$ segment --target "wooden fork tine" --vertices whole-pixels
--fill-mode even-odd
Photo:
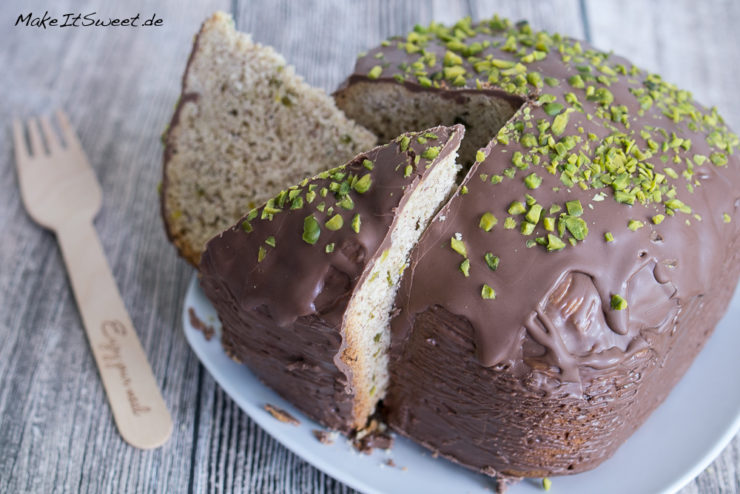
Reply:
[[[82,147],[70,122],[66,114],[62,110],[58,110],[55,112],[65,144],[67,148],[76,148],[81,150]]]
[[[38,122],[35,118],[30,118],[27,123],[28,130],[30,143],[30,147],[31,155],[35,158],[42,157],[45,153]]]
[[[54,130],[48,117],[44,115],[39,118],[41,125],[42,132],[48,148],[50,154],[60,150],[61,146],[59,139],[55,130]]]
[[[18,167],[25,166],[30,157],[29,152],[24,135],[23,127],[20,121],[14,118],[13,123],[13,135],[15,154],[16,160]]]

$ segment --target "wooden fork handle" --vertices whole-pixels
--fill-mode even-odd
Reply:
[[[172,421],[145,354],[123,303],[92,222],[80,220],[71,223],[56,231],[76,299],[97,366],[120,434],[131,445],[145,449],[155,448],[166,442],[172,431]]]

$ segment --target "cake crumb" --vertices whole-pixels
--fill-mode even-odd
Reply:
[[[300,425],[300,421],[294,417],[286,411],[273,405],[269,404],[265,404],[264,409],[269,413],[276,419],[281,422],[285,423],[289,423],[296,426]]]
[[[386,460],[385,464],[390,467],[395,467],[397,466],[394,461],[393,459],[390,459]]]
[[[389,449],[392,447],[394,440],[387,428],[385,424],[376,419],[372,419],[367,427],[357,432],[354,437],[352,443],[355,449],[368,455],[372,453],[374,449]]]
[[[321,444],[329,445],[334,443],[334,438],[332,433],[323,430],[314,429],[312,432],[314,436]]]
[[[213,326],[207,324],[198,317],[193,307],[189,307],[188,310],[189,320],[192,327],[197,330],[202,332],[206,340],[206,341],[210,341],[215,333]]]

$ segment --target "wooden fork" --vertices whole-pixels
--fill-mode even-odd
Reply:
[[[155,448],[166,442],[172,431],[172,421],[144,352],[117,288],[92,221],[100,209],[102,198],[101,189],[81,146],[65,114],[59,110],[56,115],[63,143],[59,139],[48,118],[40,116],[41,129],[35,118],[27,122],[30,147],[26,146],[22,125],[16,119],[13,123],[14,142],[17,170],[23,202],[30,216],[40,225],[55,232],[61,249],[84,325],[117,426],[122,437],[132,445],[144,449]]]

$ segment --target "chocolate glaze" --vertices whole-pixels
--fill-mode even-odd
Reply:
[[[437,163],[452,154],[459,145],[464,129],[459,125],[451,128],[437,127],[424,132],[410,134],[409,149],[402,151],[398,140],[360,155],[345,166],[330,172],[361,177],[369,173],[373,181],[367,193],[349,192],[355,206],[349,211],[339,207],[333,192],[321,197],[320,190],[333,184],[331,176],[308,179],[298,188],[304,204],[298,209],[289,209],[290,202],[271,219],[261,219],[265,206],[259,208],[255,219],[242,218],[236,225],[209,241],[200,265],[201,283],[205,293],[214,305],[223,324],[223,343],[261,379],[310,416],[329,427],[347,432],[353,428],[351,375],[352,351],[343,345],[343,317],[352,294],[382,252],[390,246],[390,232],[395,222],[396,210],[404,207],[410,193]],[[314,245],[302,240],[304,219],[312,214],[321,226],[320,236]],[[328,230],[323,223],[338,212],[343,218],[344,226],[336,232]],[[436,159],[413,159],[430,147],[440,147]],[[362,220],[359,234],[349,227],[355,214]],[[430,132],[438,137],[421,144],[415,137]],[[310,189],[317,195],[310,204],[307,198]],[[274,236],[276,246],[270,247],[266,240]],[[373,163],[372,172],[363,163],[366,159]],[[244,232],[245,221],[250,223],[252,232]],[[334,244],[333,253],[325,250],[329,243]],[[265,249],[264,259],[258,260],[260,249]],[[326,205],[323,212],[316,208],[322,201]]]
[[[496,186],[479,176],[499,174],[512,165],[512,153],[528,151],[514,139],[508,144],[489,143],[484,161],[475,164],[464,181],[468,194],[457,194],[440,212],[417,246],[397,299],[400,314],[393,322],[391,386],[384,404],[390,424],[400,433],[461,464],[491,475],[496,472],[515,476],[539,476],[573,473],[592,468],[608,457],[654,410],[689,366],[725,310],[738,279],[738,223],[740,199],[740,161],[732,154],[726,167],[707,163],[694,168],[699,185],[689,194],[682,179],[678,195],[702,220],[679,212],[655,226],[650,217],[666,211],[662,204],[617,204],[611,188],[583,190],[565,187],[558,178],[535,166]],[[523,199],[527,192],[546,208],[578,198],[590,233],[584,240],[555,253],[538,246],[528,248],[525,241],[547,234],[540,223],[532,236],[501,228],[510,202]],[[566,92],[575,92],[585,111],[571,113],[564,135],[596,135],[595,146],[614,131],[629,132],[624,126],[593,117],[599,107],[567,82],[578,70],[553,52],[543,60],[528,64],[527,69],[558,80],[557,87],[529,88],[510,124],[553,120],[536,101],[541,91],[554,95],[562,103]],[[647,73],[639,71],[608,86],[616,105],[626,105],[637,146],[647,147],[638,131],[650,124],[692,139],[691,154],[709,155],[714,151],[703,132],[688,129],[685,122],[675,123],[654,105],[638,117],[639,103],[629,90],[642,88]],[[403,86],[453,99],[461,91],[443,84],[441,88],[423,88],[399,65],[419,59],[391,43],[361,57],[343,89],[359,81],[399,85],[394,76],[404,76]],[[507,38],[505,32],[472,36],[469,41],[493,42],[477,57],[518,61],[518,56],[494,46]],[[464,276],[459,268],[462,257],[450,248],[450,238],[461,233],[470,263],[470,277]],[[487,211],[499,217],[499,224],[489,233],[477,227],[480,216]],[[535,190],[526,189],[522,177],[536,170],[544,182]],[[661,173],[668,165],[683,171],[685,166],[661,162],[658,153],[646,161]],[[610,298],[620,293],[629,303],[626,310],[611,310]],[[482,258],[487,251],[500,257],[500,267],[493,273]],[[448,49],[436,39],[424,47],[441,58]],[[480,296],[483,283],[496,289],[495,301]],[[625,58],[609,56],[608,65],[633,67]],[[371,80],[366,74],[382,60],[382,76]],[[635,232],[626,228],[629,219],[644,221],[645,226]],[[462,90],[476,88],[475,77],[467,78]],[[467,58],[462,63],[468,74],[476,74]],[[495,85],[484,83],[483,90],[496,92]],[[723,222],[723,212],[732,215],[732,223]],[[613,233],[614,242],[604,241],[605,232]],[[606,195],[601,201],[593,199],[600,191]]]

